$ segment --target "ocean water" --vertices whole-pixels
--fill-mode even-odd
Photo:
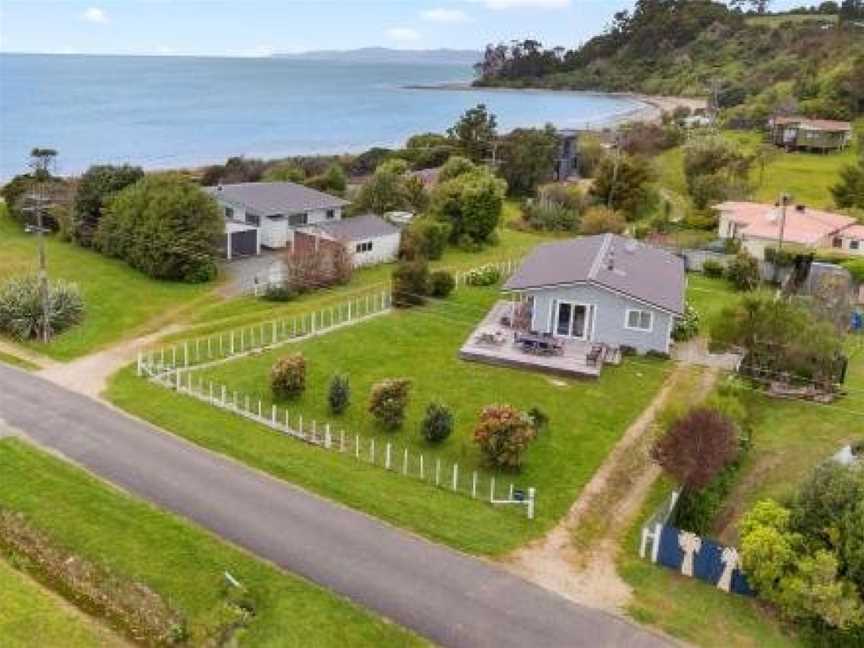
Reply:
[[[406,86],[463,82],[471,79],[471,70],[462,66],[394,64],[390,65],[272,59],[232,59],[165,57],[115,57],[0,54],[0,180],[25,170],[29,151],[35,146],[57,148],[60,173],[77,173],[94,163],[135,163],[151,169],[220,162],[230,155],[267,156],[320,153],[356,152],[372,146],[397,146],[413,133],[444,130],[471,106],[484,102],[498,117],[501,130],[552,123],[559,127],[599,126],[643,106],[634,100],[597,94],[479,90],[412,89]]]

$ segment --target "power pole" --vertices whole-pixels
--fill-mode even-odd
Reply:
[[[30,166],[33,172],[34,186],[33,196],[36,225],[39,269],[38,276],[40,299],[42,310],[42,319],[41,336],[42,340],[45,344],[50,340],[51,334],[49,292],[44,235],[45,231],[43,213],[45,206],[45,183],[51,176],[51,171],[57,154],[56,150],[48,149],[34,148],[31,152]]]
[[[782,194],[780,198],[781,215],[780,222],[778,242],[778,250],[782,249],[785,232],[786,216],[788,204],[790,203],[792,197],[788,194]]]

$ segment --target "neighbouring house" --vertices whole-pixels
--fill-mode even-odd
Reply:
[[[508,298],[497,303],[459,352],[463,359],[507,366],[534,369],[565,375],[598,376],[604,364],[620,363],[622,352],[628,349],[641,353],[655,352],[669,354],[674,324],[684,314],[686,279],[683,260],[671,253],[622,236],[605,234],[538,245],[504,284],[503,292]]]
[[[831,248],[855,255],[864,255],[864,227],[850,216],[814,209],[801,205],[789,205],[785,209],[778,205],[736,201],[728,201],[714,206],[719,215],[718,233],[721,239],[738,239],[748,251],[758,259],[764,259],[764,252],[767,247],[778,247],[782,236],[782,243],[813,249]]]
[[[853,130],[851,122],[808,118],[797,116],[779,116],[770,119],[768,125],[771,141],[776,145],[791,151],[800,150],[827,152],[842,150],[852,142]]]
[[[712,118],[706,115],[701,115],[697,114],[686,117],[682,120],[683,126],[688,129],[706,128],[712,126],[713,122]]]
[[[579,159],[578,148],[580,133],[578,130],[566,129],[558,131],[559,144],[555,159],[555,165],[553,173],[554,180],[561,182],[566,181],[570,179],[579,177]]]
[[[294,234],[294,252],[299,254],[308,253],[316,253],[321,245],[344,245],[351,256],[354,268],[390,262],[397,259],[401,237],[401,229],[395,225],[374,214],[365,214],[340,220],[319,222],[313,225],[297,230]]]
[[[255,255],[263,248],[278,249],[290,246],[298,229],[314,224],[338,221],[342,218],[342,209],[351,203],[345,200],[292,182],[260,182],[221,185],[214,187],[208,187],[204,190],[215,198],[223,212],[226,224],[226,257],[238,256],[238,247],[243,255],[252,254],[252,235],[247,233],[255,229]]]

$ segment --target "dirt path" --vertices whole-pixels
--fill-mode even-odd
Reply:
[[[39,371],[37,375],[77,393],[97,398],[106,388],[108,378],[118,370],[136,360],[138,352],[147,348],[163,337],[185,330],[182,325],[174,324],[151,334],[124,341],[106,349],[62,365],[58,364]]]
[[[717,370],[678,366],[669,376],[660,392],[630,427],[585,488],[567,515],[547,536],[523,547],[504,559],[505,564],[514,572],[578,603],[620,614],[631,596],[630,587],[616,574],[615,559],[621,535],[625,532],[640,509],[651,486],[660,473],[659,469],[648,457],[654,420],[672,396],[680,397],[681,383],[690,371],[701,372],[692,401],[697,402],[709,393],[719,375]]]

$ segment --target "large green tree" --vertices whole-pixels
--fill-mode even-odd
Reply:
[[[431,210],[435,217],[451,225],[451,240],[461,244],[482,244],[488,241],[499,223],[507,186],[505,181],[494,176],[488,169],[481,167],[438,184],[432,194]]]
[[[684,147],[684,170],[688,191],[697,209],[705,209],[713,203],[747,194],[750,169],[753,159],[735,144],[721,137],[711,136],[694,139]]]
[[[602,204],[625,215],[628,220],[636,219],[654,206],[658,199],[651,185],[654,175],[650,164],[644,157],[624,155],[605,158],[597,170],[591,192]]]
[[[127,165],[118,166],[108,165],[93,165],[81,176],[74,199],[71,234],[74,240],[85,247],[91,246],[106,204],[113,195],[142,178],[144,174],[140,167]]]
[[[525,195],[533,193],[539,185],[551,179],[554,168],[554,161],[558,147],[558,136],[553,126],[548,125],[543,129],[517,129],[502,138],[497,157],[500,161],[499,174],[507,181],[510,193],[517,195]]]
[[[453,127],[448,130],[448,134],[455,142],[464,155],[476,163],[481,161],[491,153],[493,143],[497,137],[497,119],[495,115],[489,112],[484,104],[478,104],[477,106],[466,111]]]
[[[172,172],[147,176],[119,192],[110,201],[102,217],[93,244],[105,254],[123,259],[133,267],[155,278],[193,282],[209,280],[216,275],[216,243],[224,231],[224,224],[216,201],[183,176]]]

